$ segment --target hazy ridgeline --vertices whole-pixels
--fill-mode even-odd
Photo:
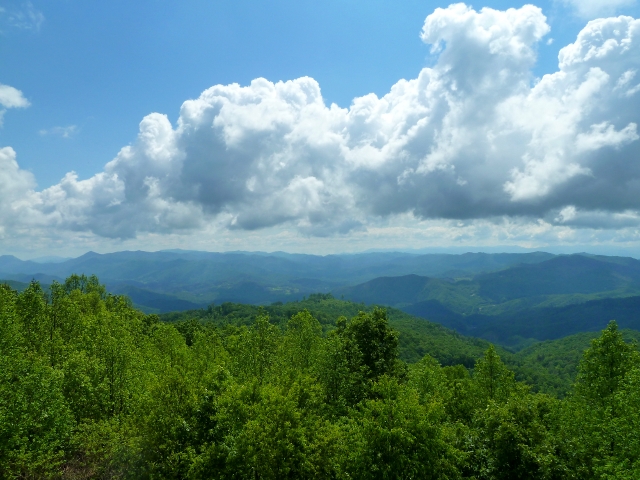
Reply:
[[[577,354],[590,339],[584,336],[536,345],[515,355],[393,310],[388,313],[319,294],[302,302],[262,308],[227,304],[187,314],[168,323],[134,309],[127,298],[108,294],[95,277],[72,277],[44,292],[36,282],[20,293],[6,286],[0,288],[0,478],[471,478],[480,479],[551,478],[637,478],[640,473],[640,359],[635,345],[626,343],[614,322],[595,338],[586,352]],[[516,378],[548,378],[548,371],[563,367],[568,378],[576,370],[575,385],[563,399],[534,390],[553,391],[554,385],[522,383]],[[427,356],[415,358],[421,348]]]
[[[539,252],[527,254],[495,254],[473,253],[458,255],[435,254],[423,255],[396,252],[322,256],[283,253],[235,252],[222,253],[189,251],[133,252],[126,251],[102,255],[90,252],[80,257],[56,263],[40,263],[20,260],[12,256],[0,256],[0,279],[29,283],[34,278],[44,285],[54,280],[61,282],[71,274],[97,275],[113,293],[125,294],[147,313],[158,313],[204,307],[212,303],[234,302],[257,304],[268,304],[278,301],[299,300],[312,293],[328,293],[340,287],[351,286],[383,276],[398,276],[412,274],[440,278],[466,277],[526,263],[535,263],[550,259],[553,255]]]
[[[319,292],[355,302],[396,308],[412,315],[437,322],[462,334],[481,338],[513,348],[522,348],[537,341],[555,339],[586,331],[601,331],[613,317],[622,328],[640,329],[640,261],[632,258],[588,255],[553,255],[542,252],[519,254],[466,253],[461,255],[400,253],[396,252],[322,256],[275,253],[166,251],[162,252],[120,252],[102,255],[90,252],[80,257],[56,263],[37,263],[6,256],[0,256],[0,276],[20,291],[33,279],[40,280],[44,288],[54,280],[64,283],[64,278],[74,273],[97,274],[112,293],[127,295],[137,308],[147,313],[161,313],[199,309],[228,302],[260,305],[296,301]]]

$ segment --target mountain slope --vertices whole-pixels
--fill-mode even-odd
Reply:
[[[606,291],[625,290],[640,290],[640,260],[629,259],[624,263],[608,261],[606,257],[594,257],[582,255],[561,256],[533,265],[520,265],[497,272],[477,275],[474,280],[479,286],[478,294],[491,302],[501,303],[511,300],[526,297],[549,295],[578,294],[589,294]]]
[[[522,379],[531,384],[537,385],[539,389],[563,397],[569,390],[575,379],[578,372],[578,367],[585,350],[590,347],[592,340],[600,336],[601,332],[596,331],[576,334],[558,339],[536,343],[516,353],[514,359]],[[640,331],[627,329],[621,331],[625,342],[638,342],[640,338]]]
[[[475,336],[504,345],[516,346],[537,341],[555,339],[581,332],[601,331],[610,320],[616,320],[621,328],[640,330],[640,296],[629,297],[600,299],[559,307],[534,308],[492,316],[476,314],[465,316],[453,312],[437,302],[420,302],[403,308],[407,313],[437,322],[462,334]]]
[[[401,309],[407,313],[440,323],[463,334],[476,336],[506,345],[516,346],[539,340],[552,339],[584,331],[602,330],[610,319],[616,319],[622,328],[640,329],[640,261],[631,258],[576,255],[555,257],[539,263],[514,266],[497,272],[479,274],[472,278],[457,281],[417,276],[381,277],[359,285],[334,289],[334,294],[353,301],[382,304]]]
[[[483,316],[472,316],[466,320],[469,327],[465,333],[473,335],[503,344],[514,345],[525,339],[545,340],[559,338],[581,332],[596,331],[602,330],[610,320],[616,320],[621,328],[640,330],[640,296],[621,298],[609,298],[561,307],[556,307],[532,309],[515,314],[500,315],[495,317]]]
[[[28,283],[11,280],[4,280],[0,279],[0,285],[7,285],[14,290],[21,292],[27,288],[28,288],[29,284]]]

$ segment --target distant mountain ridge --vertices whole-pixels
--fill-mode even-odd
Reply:
[[[72,273],[97,275],[112,293],[128,295],[137,307],[149,313],[190,310],[227,302],[261,305],[299,300],[313,293],[332,293],[334,297],[361,303],[386,305],[441,324],[462,334],[479,337],[505,345],[522,346],[536,340],[552,339],[575,333],[602,329],[610,319],[616,318],[622,328],[640,328],[640,261],[624,257],[607,257],[582,254],[557,256],[541,252],[521,254],[415,254],[392,252],[320,256],[284,253],[242,252],[215,253],[186,251],[136,252],[127,251],[108,254],[89,252],[81,257],[57,263],[40,263],[20,260],[12,256],[0,256],[0,279],[26,284],[34,278],[46,286],[55,280],[62,281]]]
[[[128,251],[106,254],[89,252],[77,258],[55,263],[41,263],[20,260],[12,256],[0,256],[0,278],[28,283],[32,277],[46,283],[62,280],[72,274],[95,274],[113,292],[127,292],[137,306],[148,311],[164,311],[168,308],[180,309],[183,301],[200,306],[228,301],[257,304],[296,300],[312,293],[331,291],[342,286],[353,285],[383,276],[398,276],[410,274],[426,275],[434,277],[468,277],[480,273],[498,270],[522,263],[537,263],[555,256],[542,252],[515,254],[494,254],[472,253],[459,255],[447,254],[416,254],[392,252],[318,256],[300,254],[252,252],[231,252],[223,253],[174,250],[157,252]],[[161,299],[150,294],[164,295],[161,309],[151,302],[151,298]]]

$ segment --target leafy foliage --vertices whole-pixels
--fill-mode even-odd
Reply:
[[[0,287],[0,479],[34,478],[237,479],[323,478],[330,479],[492,479],[637,478],[640,471],[640,360],[635,344],[628,344],[613,323],[593,342],[580,361],[574,390],[563,400],[533,391],[509,366],[518,359],[500,349],[453,335],[448,330],[393,312],[339,301],[322,294],[300,303],[262,308],[225,304],[177,318],[170,324],[135,310],[127,298],[109,294],[95,277],[73,276],[63,283],[53,283],[47,293],[35,282],[20,293],[6,286]],[[421,346],[403,346],[403,332],[427,325],[413,334],[427,346],[444,339],[449,342],[409,365],[401,359]],[[353,308],[353,315],[330,316]],[[443,367],[436,354],[452,363]]]

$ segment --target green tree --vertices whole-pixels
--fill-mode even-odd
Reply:
[[[634,367],[638,365],[638,354],[636,346],[625,342],[619,330],[615,321],[611,321],[600,337],[593,340],[589,349],[585,351],[579,366],[579,370],[574,389],[576,396],[595,409],[601,409],[611,404],[612,397],[618,390],[627,373]],[[611,413],[615,415],[615,411]]]
[[[267,379],[266,377],[275,362],[279,344],[281,339],[281,333],[277,326],[270,323],[268,315],[261,314],[256,317],[255,322],[249,329],[244,331],[240,338],[236,350],[233,352],[236,357],[236,364],[239,369],[239,374],[245,378],[252,378],[257,379],[260,384]]]
[[[590,348],[586,350],[581,361],[573,393],[565,404],[565,412],[560,433],[564,438],[566,462],[575,473],[575,478],[606,478],[612,474],[619,462],[620,451],[626,448],[619,443],[621,439],[618,428],[623,423],[634,420],[622,415],[625,409],[621,408],[619,395],[624,384],[628,385],[627,375],[640,365],[637,349],[635,345],[625,343],[615,321],[611,321],[599,337],[593,340]]]
[[[421,403],[426,403],[436,398],[442,401],[448,401],[450,396],[447,386],[447,377],[441,366],[437,360],[427,355],[420,361],[409,368],[409,384],[418,392]]]
[[[63,285],[63,289],[68,294],[76,290],[84,294],[96,294],[99,299],[105,300],[107,296],[106,287],[100,284],[99,280],[94,274],[88,277],[83,274],[81,275],[73,274],[66,279]]]
[[[306,449],[308,440],[304,422],[310,420],[305,417],[305,412],[298,408],[298,400],[295,395],[295,390],[284,392],[276,386],[266,385],[261,388],[259,400],[252,405],[249,419],[234,436],[227,460],[229,477],[265,479],[306,478],[312,473],[306,460]]]
[[[25,342],[27,349],[39,356],[46,353],[46,343],[49,331],[46,297],[44,292],[40,285],[37,281],[32,281],[26,290],[19,294],[15,302],[15,312],[21,322],[21,326],[22,336]]]
[[[485,404],[490,401],[504,402],[515,391],[516,385],[514,373],[507,368],[502,361],[496,351],[492,344],[487,350],[482,358],[477,361],[474,368],[473,378],[477,393],[477,399],[481,404]]]
[[[288,321],[283,341],[284,356],[289,367],[298,372],[304,372],[314,365],[320,345],[322,332],[322,328],[319,322],[306,309],[290,317]]]
[[[352,417],[349,440],[350,454],[347,463],[347,470],[350,478],[361,479],[431,479],[460,478],[455,464],[456,456],[443,430],[444,408],[439,402],[433,401],[425,404],[421,403],[417,392],[394,378],[383,375],[373,387],[374,399],[364,400]]]
[[[552,434],[558,420],[558,411],[557,400],[542,394],[521,393],[517,395],[513,395],[504,403],[490,401],[487,407],[476,411],[472,429],[471,444],[470,470],[476,478],[491,480],[510,480],[559,479],[566,478],[566,470],[557,455],[557,438]]]
[[[368,379],[375,380],[383,375],[397,375],[403,371],[398,358],[398,334],[388,326],[387,310],[376,308],[370,313],[361,312],[349,322],[342,332],[348,350],[352,347],[360,352],[362,365],[365,369],[365,374]]]
[[[362,355],[356,345],[351,342],[346,342],[343,333],[347,320],[343,317],[338,322],[338,328],[329,334],[319,353],[317,364],[314,369],[319,382],[323,387],[326,405],[331,406],[334,415],[346,415],[349,407],[355,405],[364,397],[368,383],[365,373],[366,371],[361,359]]]
[[[44,478],[55,475],[60,469],[73,428],[73,420],[62,392],[62,374],[36,359],[25,358],[21,355],[0,357],[0,478]]]
[[[613,437],[613,441],[616,448],[615,454],[609,461],[604,463],[601,473],[603,478],[613,478],[623,480],[640,479],[640,368],[636,367],[625,375],[624,380],[619,384],[613,400],[617,416],[611,419],[609,426],[610,433]]]

